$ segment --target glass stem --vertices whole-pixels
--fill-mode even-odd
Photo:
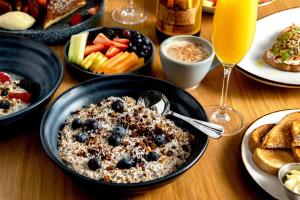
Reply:
[[[223,64],[224,68],[224,76],[222,89],[222,93],[220,103],[220,107],[218,111],[218,114],[222,116],[225,116],[226,104],[227,98],[228,88],[230,77],[230,75],[234,65],[230,64]]]

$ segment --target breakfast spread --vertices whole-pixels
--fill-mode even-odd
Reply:
[[[117,74],[126,73],[137,69],[144,65],[145,61],[150,58],[152,47],[149,40],[136,31],[131,31],[126,29],[122,30],[117,30],[107,29],[100,33],[90,41],[88,41],[88,32],[77,34],[71,37],[68,55],[69,62],[76,64],[84,69],[97,74]]]
[[[191,151],[191,145],[194,139],[193,135],[176,126],[171,120],[167,119],[159,114],[154,110],[149,109],[140,104],[136,104],[136,101],[130,97],[110,97],[96,103],[74,111],[66,120],[58,135],[58,153],[63,162],[69,167],[78,173],[91,178],[107,182],[124,183],[135,183],[147,181],[159,178],[167,175],[175,171],[185,163],[190,155]]]
[[[4,72],[0,72],[0,117],[3,116],[16,112],[29,106],[32,99],[32,93],[28,91],[35,91],[34,87],[35,87],[32,82],[26,79],[22,79],[16,75],[10,74]]]
[[[41,23],[45,29],[67,17],[72,14],[80,8],[87,4],[87,0],[21,0],[14,1],[6,0],[0,0],[0,28],[11,30],[25,30],[33,26],[36,21]],[[76,13],[72,15],[68,25],[72,26],[78,24],[89,17],[95,15],[99,7],[95,5],[94,7],[90,7],[86,13],[84,12]]]
[[[175,60],[182,62],[191,63],[198,62],[207,58],[209,54],[208,49],[202,45],[194,42],[182,40],[178,40],[166,45],[165,49],[166,55]]]
[[[298,194],[300,194],[300,171],[296,170],[292,170],[288,172],[286,176],[286,180],[284,181],[284,185],[290,190]]]
[[[264,61],[271,66],[280,70],[294,72],[300,72],[300,26],[296,25],[297,24],[293,24],[283,30],[282,30],[271,48],[266,50],[263,56]]]
[[[266,124],[259,127],[254,130],[251,134],[249,141],[249,147],[253,155],[253,159],[257,166],[269,173],[275,175],[277,174],[279,169],[284,165],[288,163],[296,162],[300,160],[300,147],[299,143],[300,133],[300,112],[295,112],[286,116],[277,124]]]

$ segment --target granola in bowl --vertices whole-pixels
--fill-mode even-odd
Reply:
[[[74,111],[66,120],[58,135],[58,152],[60,157],[65,164],[76,172],[85,176],[98,180],[117,183],[135,183],[149,181],[165,176],[174,172],[184,164],[190,156],[191,150],[191,144],[195,137],[188,132],[178,127],[170,120],[162,116],[155,111],[144,107],[143,105],[137,105],[135,100],[130,97],[110,97],[99,102]]]

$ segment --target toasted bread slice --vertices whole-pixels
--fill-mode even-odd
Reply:
[[[249,147],[251,152],[253,153],[256,148],[261,147],[262,142],[265,136],[275,125],[276,124],[266,124],[257,128],[252,132],[250,137],[249,140]]]
[[[293,155],[295,159],[295,160],[299,162],[300,160],[300,119],[293,121],[291,127],[292,139],[293,137],[292,145],[292,149]]]
[[[43,28],[45,29],[52,25],[52,24],[56,23],[74,12],[81,7],[85,6],[87,2],[85,1],[87,0],[50,0],[48,5],[47,8],[47,13],[44,22]]]
[[[285,150],[274,150],[268,149],[256,148],[253,155],[253,159],[257,166],[268,173],[273,175],[277,175],[279,169],[285,164],[294,162],[294,159],[292,154],[291,151]]]
[[[268,48],[268,51],[267,49],[263,55],[263,60],[269,65],[273,67],[283,71],[296,72],[300,72],[300,63],[299,65],[289,64],[284,63],[276,62],[274,58],[271,51]],[[268,55],[272,55],[272,56],[268,56]]]
[[[300,162],[300,147],[292,147],[292,151],[294,159],[298,162]]]
[[[297,24],[292,24],[281,31],[271,48],[266,50],[263,56],[263,58],[267,64],[271,66],[280,70],[294,72],[299,72],[300,70],[300,56],[297,49],[299,49],[300,47],[299,41],[300,37],[300,26],[296,25]]]
[[[300,112],[295,112],[285,116],[282,120],[267,133],[262,144],[263,149],[264,148],[275,149],[291,149],[292,140],[291,127],[292,122],[296,120],[296,119],[300,119]]]
[[[300,147],[300,119],[293,121],[291,127],[291,131],[293,140],[292,145],[294,147]]]

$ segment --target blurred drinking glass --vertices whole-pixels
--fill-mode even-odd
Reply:
[[[129,0],[126,7],[118,8],[114,10],[113,9],[112,16],[113,20],[119,23],[132,25],[137,24],[144,22],[147,17],[144,6],[144,0]]]

